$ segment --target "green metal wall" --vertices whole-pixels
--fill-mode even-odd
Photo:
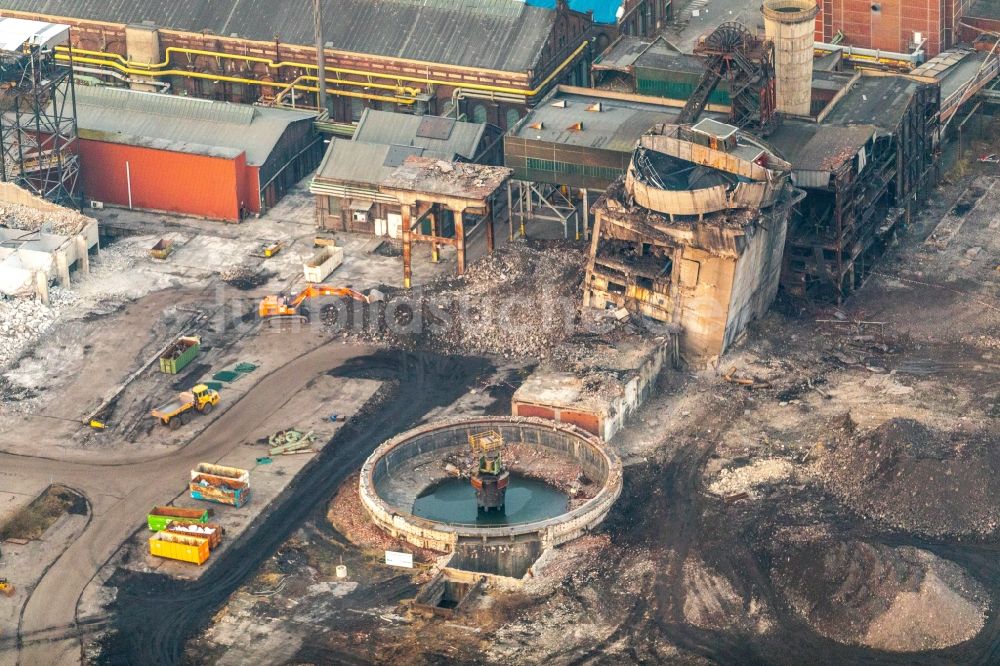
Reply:
[[[552,143],[506,136],[504,140],[504,165],[514,170],[514,179],[580,188],[603,190],[625,172],[631,158],[631,151],[623,152]]]
[[[697,86],[700,80],[700,75],[691,72],[635,67],[635,79],[636,93],[641,94],[666,98],[686,102]],[[728,106],[730,102],[728,83],[722,81],[710,97],[708,103]]]

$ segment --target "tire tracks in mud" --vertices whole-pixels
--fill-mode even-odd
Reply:
[[[650,552],[655,566],[644,591],[621,607],[620,621],[609,636],[588,647],[564,650],[558,656],[575,665],[610,662],[606,652],[613,646],[618,649],[615,660],[624,659],[632,663],[656,663],[678,655],[663,655],[657,646],[671,646],[718,663],[767,664],[833,663],[844,664],[911,664],[1000,663],[1000,544],[930,541],[906,534],[888,534],[837,508],[824,513],[823,520],[835,534],[898,546],[911,546],[928,550],[963,567],[989,591],[991,599],[985,626],[975,638],[950,648],[919,653],[896,653],[840,643],[816,633],[790,606],[770,576],[772,555],[766,545],[777,525],[794,526],[795,522],[778,500],[753,503],[742,513],[703,493],[701,478],[716,441],[703,430],[690,435],[663,463],[647,463],[626,469],[626,488],[605,526],[624,551],[637,547]],[[745,602],[755,597],[765,603],[772,628],[761,635],[737,626],[723,630],[701,628],[687,623],[684,614],[685,599],[684,562],[694,553],[711,560],[713,568],[729,581]],[[736,406],[699,427],[721,433],[742,407]],[[606,582],[615,585],[613,574]]]

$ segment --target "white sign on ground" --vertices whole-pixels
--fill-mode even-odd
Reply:
[[[386,565],[407,568],[413,568],[413,554],[390,551],[385,551],[385,561]]]

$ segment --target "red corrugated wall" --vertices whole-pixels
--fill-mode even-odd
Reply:
[[[259,167],[255,166],[248,166],[245,171],[245,193],[246,191],[245,206],[246,210],[252,213],[261,213],[261,198],[259,192]]]
[[[233,159],[192,154],[85,139],[79,139],[79,148],[84,191],[88,199],[124,206],[129,204],[126,163],[131,174],[132,207],[238,222],[241,204],[249,210],[259,209],[257,193],[248,191],[255,179],[246,164],[245,153]]]

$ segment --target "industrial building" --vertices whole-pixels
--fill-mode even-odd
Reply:
[[[565,0],[571,9],[582,12],[590,12],[595,26],[595,46],[598,52],[603,51],[613,39],[619,35],[632,35],[646,37],[656,34],[665,26],[665,22],[672,14],[673,4],[672,0]],[[551,8],[555,8],[560,0],[524,0],[529,5]]]
[[[981,49],[954,49],[933,59],[906,75],[872,71],[842,72],[821,70],[809,29],[817,10],[811,0],[772,0],[763,6],[766,38],[773,46],[774,105],[782,120],[764,128],[753,117],[743,121],[728,108],[731,123],[762,136],[773,151],[791,164],[791,182],[806,195],[790,218],[783,261],[782,286],[789,294],[839,302],[861,284],[899,228],[907,223],[934,180],[940,132],[989,80],[994,79],[1000,66],[995,54]],[[695,74],[696,56],[679,54],[663,40],[621,39],[597,58],[593,67],[595,81],[600,85],[661,95],[676,103],[688,97],[678,122],[697,118],[699,104],[705,110],[724,109],[732,83],[712,72],[714,55],[701,58],[702,76]],[[746,52],[747,39],[726,38],[727,24],[700,40],[695,48],[715,42],[731,44],[733,54]],[[762,89],[764,76],[755,78],[749,89]]]
[[[927,58],[931,57],[957,44],[964,18],[972,6],[977,6],[975,13],[980,13],[992,6],[995,12],[996,3],[991,0],[922,0],[918,1],[896,0],[885,1],[873,0],[824,0],[818,3],[820,12],[816,15],[815,40],[828,43],[839,43],[871,49],[902,53],[923,50]]]
[[[379,190],[401,203],[401,236],[404,289],[412,287],[412,248],[414,243],[423,242],[431,246],[432,261],[438,261],[440,246],[450,246],[455,249],[458,275],[464,274],[466,267],[466,247],[471,234],[484,232],[487,252],[493,252],[495,244],[495,202],[511,177],[511,170],[504,167],[457,162],[451,163],[425,156],[410,155],[379,184]]]
[[[663,38],[646,39],[634,37],[621,37],[604,52],[596,57],[592,69],[594,85],[601,90],[611,90],[667,99],[679,107],[683,107],[693,94],[705,73],[705,60],[693,54],[679,52]],[[847,85],[854,75],[850,72],[828,71],[820,68],[814,59],[809,116],[817,117]],[[705,110],[714,113],[728,114],[730,110],[729,81],[721,80],[708,97]]]
[[[637,140],[653,125],[665,122],[676,116],[678,109],[666,100],[585,88],[558,86],[504,138],[504,162],[514,172],[515,190],[511,205],[514,217],[524,229],[532,220],[550,220],[562,225],[565,237],[573,228],[579,237],[590,229],[583,216],[598,196],[626,170]]]
[[[314,126],[315,113],[243,105],[97,86],[77,86],[76,98],[80,132],[79,153],[83,175],[83,186],[88,200],[119,206],[167,212],[235,222],[259,213],[274,205],[286,191],[312,170],[321,159],[323,143]]]
[[[310,185],[310,190],[317,198],[317,226],[322,229],[401,237],[402,213],[399,200],[380,191],[379,186],[410,155],[430,157],[448,162],[459,161],[493,164],[499,163],[501,141],[496,128],[482,123],[471,123],[435,116],[417,116],[368,109],[364,112],[351,139],[336,138],[332,139],[321,164]]]
[[[77,154],[77,123],[74,102],[74,82],[70,69],[57,64],[57,49],[68,44],[70,37],[69,26],[21,19],[4,18],[0,20],[0,102],[3,112],[0,116],[0,181],[14,184],[51,201],[78,207],[80,198],[78,190],[79,162]]]
[[[99,253],[98,222],[78,212],[46,200],[13,183],[0,183],[0,296],[33,296],[43,303],[49,303],[49,285],[55,281],[63,288],[70,288],[73,273],[89,273],[90,257]]]
[[[584,83],[589,75],[591,24],[590,14],[573,11],[562,1],[552,10],[526,4],[521,0],[464,0],[460,3],[405,0],[323,0],[321,22],[331,119],[348,122],[357,121],[366,107],[439,115],[449,111],[504,128],[512,125],[553,86],[561,82]],[[247,103],[263,100],[316,107],[317,59],[314,16],[309,2],[289,3],[285,0],[221,0],[212,2],[143,0],[125,3],[109,3],[92,0],[0,0],[0,15],[40,19],[56,16],[71,25],[76,69],[145,90],[152,86],[177,94]],[[59,57],[69,60],[68,50],[62,49]]]
[[[901,225],[907,223],[933,180],[939,121],[940,90],[937,84],[924,83],[900,76],[861,76],[819,125],[786,121],[769,140],[793,166],[793,182],[808,193],[790,224],[784,263],[783,287],[793,294],[838,302],[861,285]]]
[[[673,100],[681,107],[691,97],[703,75],[705,67],[702,59],[690,53],[681,53],[661,36],[650,38],[623,36],[611,44],[609,48],[595,57],[592,67],[593,83],[597,88],[663,98]],[[708,98],[708,109],[721,112],[728,111],[729,99],[728,82],[721,82]]]
[[[703,362],[719,356],[736,340],[750,321],[765,314],[777,293],[789,211],[799,197],[790,183],[791,166],[750,135],[724,123],[706,119],[693,126],[660,124],[641,138],[625,177],[616,182],[594,206],[595,227],[583,289],[585,307],[624,308],[655,320],[680,326],[680,349],[686,360]]]

